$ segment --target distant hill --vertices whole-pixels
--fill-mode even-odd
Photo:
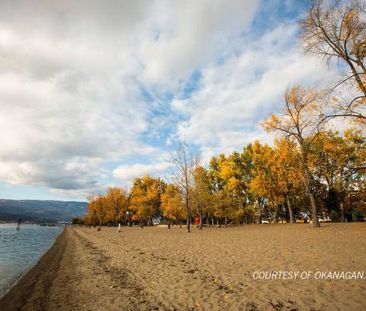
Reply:
[[[86,212],[87,202],[63,201],[57,201],[49,200],[45,201],[41,200],[14,200],[0,199],[0,221],[13,221],[19,218],[30,221],[70,221],[73,217],[85,215]]]

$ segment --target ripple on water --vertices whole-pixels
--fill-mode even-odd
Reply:
[[[4,294],[14,281],[33,265],[50,247],[54,242],[55,239],[62,230],[62,227],[47,227],[36,225],[22,225],[20,231],[16,230],[16,224],[0,224],[0,297]]]

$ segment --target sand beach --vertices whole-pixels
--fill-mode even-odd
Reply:
[[[118,234],[116,228],[103,228],[99,232],[94,228],[67,228],[57,239],[54,245],[41,259],[38,264],[25,275],[0,302],[1,311],[16,310],[366,310],[366,274],[363,279],[351,273],[366,271],[366,225],[362,223],[350,224],[325,224],[319,229],[314,229],[309,225],[252,225],[228,228],[206,228],[201,231],[195,228],[189,235],[184,228],[175,227],[171,229],[155,227],[141,229],[125,227]]]

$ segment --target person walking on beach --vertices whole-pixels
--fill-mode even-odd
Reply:
[[[119,222],[118,227],[118,233],[120,233],[121,229],[121,224]]]

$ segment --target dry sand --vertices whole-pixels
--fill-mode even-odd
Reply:
[[[116,228],[104,228],[99,233],[93,228],[68,228],[57,240],[54,246],[41,260],[0,302],[0,310],[200,310],[366,310],[366,224],[325,224],[319,229],[314,229],[309,225],[252,225],[234,228],[205,228],[202,232],[195,228],[191,234],[187,234],[184,228],[123,228],[119,234]],[[256,271],[339,271],[365,271],[365,279],[360,280],[317,280],[313,277],[307,280],[255,280],[252,275]]]

